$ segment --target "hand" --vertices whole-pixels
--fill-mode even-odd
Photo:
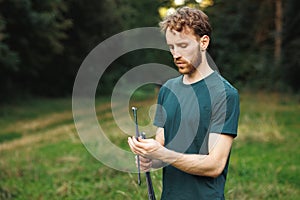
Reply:
[[[140,165],[140,169],[144,172],[146,172],[150,171],[150,170],[152,166],[152,160],[141,156],[139,156]],[[138,166],[137,161],[137,156],[135,157],[136,163],[137,167]]]
[[[128,139],[128,143],[132,152],[145,158],[152,159],[156,159],[160,160],[160,158],[163,154],[164,147],[157,141],[153,139],[146,139],[138,138],[138,140],[134,137],[129,137]]]

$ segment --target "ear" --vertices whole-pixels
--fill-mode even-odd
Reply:
[[[200,39],[200,47],[202,51],[204,51],[208,48],[210,40],[209,36],[205,35],[203,35]]]

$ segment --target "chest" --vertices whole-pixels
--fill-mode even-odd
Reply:
[[[173,123],[177,124],[182,123],[192,127],[199,126],[207,127],[211,118],[211,113],[212,108],[210,98],[206,93],[193,93],[195,95],[187,94],[178,95],[171,93],[165,97],[165,101],[163,102],[163,106],[167,115],[166,119],[166,123]]]

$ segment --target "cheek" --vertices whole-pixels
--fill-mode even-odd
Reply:
[[[196,55],[200,52],[197,51],[197,48],[187,48],[189,49],[185,49],[182,53],[182,56],[186,59],[190,61],[194,59]]]

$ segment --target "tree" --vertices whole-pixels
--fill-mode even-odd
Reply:
[[[117,12],[113,13],[118,17],[119,17],[121,26],[120,27],[122,31],[131,29],[135,28],[146,27],[158,27],[159,19],[158,9],[159,7],[159,1],[155,0],[131,1],[133,0],[114,0],[114,10]],[[141,49],[126,54],[117,59],[110,65],[105,74],[106,75],[101,78],[100,85],[107,90],[103,91],[100,91],[106,94],[111,94],[111,91],[114,85],[119,79],[122,75],[132,68],[139,65],[151,62],[168,63],[168,58],[169,53],[151,49]]]
[[[20,91],[34,92],[40,90],[39,86],[44,84],[39,84],[36,82],[40,81],[45,69],[52,66],[48,64],[54,59],[55,55],[58,55],[62,53],[64,48],[61,41],[68,36],[63,32],[71,26],[70,20],[64,18],[64,13],[66,10],[65,4],[60,0],[55,1],[47,0],[42,1],[26,0],[8,0],[0,2],[0,12],[5,23],[4,33],[6,36],[2,41],[6,46],[1,47],[16,53],[8,54],[15,57],[7,58],[2,68],[9,68],[9,60],[15,60],[14,65],[15,70],[8,74],[13,85],[12,89]]]
[[[300,71],[300,50],[299,52],[300,46],[300,39],[299,37],[300,33],[300,29],[299,25],[300,23],[299,2],[296,0],[289,0],[285,2],[284,11],[283,37],[282,54],[283,55],[280,70],[281,74],[281,78],[286,84],[288,86],[292,88],[294,92],[300,92],[300,81],[299,77]]]
[[[5,28],[5,24],[3,19],[0,15],[0,67],[0,90],[1,92],[0,97],[0,101],[4,101],[7,97],[13,88],[13,83],[11,79],[10,78],[12,74],[16,73],[17,69],[18,71],[19,58],[18,54],[10,49],[8,45],[2,41],[8,36],[4,34]]]
[[[228,0],[224,1],[220,0],[214,0],[213,6],[202,8],[209,16],[213,28],[213,32],[209,51],[220,69],[221,73],[228,79],[240,88],[247,86],[256,89],[266,88],[264,89],[278,90],[287,83],[295,89],[295,87],[299,88],[299,83],[298,78],[294,75],[299,73],[299,61],[298,57],[299,41],[298,42],[299,29],[296,23],[299,23],[299,15],[297,11],[299,7],[295,0],[281,1],[283,0]],[[185,3],[193,6],[200,7],[193,0],[186,0]],[[164,5],[170,6],[174,6],[173,1],[163,1]]]
[[[274,52],[275,62],[276,64],[280,63],[281,59],[282,45],[282,36],[283,18],[283,11],[282,0],[275,0],[275,19],[274,17],[275,25],[275,45]]]

